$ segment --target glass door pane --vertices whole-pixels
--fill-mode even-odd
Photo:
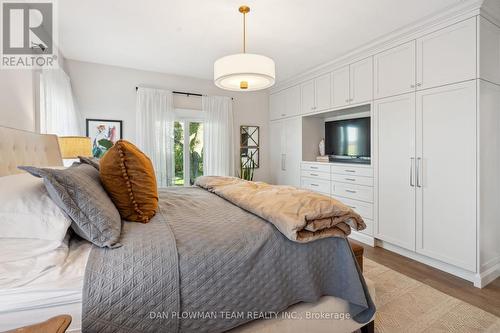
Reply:
[[[174,165],[174,177],[173,186],[184,186],[184,123],[176,121],[174,124],[174,160],[175,158]]]
[[[203,175],[203,123],[199,122],[189,122],[189,154],[190,174],[189,182],[192,186],[197,177]]]

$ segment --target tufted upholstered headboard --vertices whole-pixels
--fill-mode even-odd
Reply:
[[[23,165],[35,166],[61,166],[63,165],[57,136],[53,135],[39,134],[27,131],[0,126],[0,177],[23,172],[16,167]]]

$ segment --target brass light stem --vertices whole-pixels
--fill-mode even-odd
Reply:
[[[244,13],[243,16],[243,53],[246,53],[246,13]]]
[[[246,53],[246,15],[250,10],[251,9],[247,6],[244,5],[239,7],[239,12],[243,14],[243,53]],[[241,81],[240,84],[240,89],[244,90],[248,89],[248,82],[246,81]]]
[[[239,12],[243,14],[243,53],[246,53],[246,15],[250,10],[250,8],[248,6],[244,5],[239,7]]]

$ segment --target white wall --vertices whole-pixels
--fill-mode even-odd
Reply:
[[[269,181],[269,144],[268,127],[269,121],[268,102],[269,98],[268,91],[242,93],[225,91],[216,87],[212,81],[188,77],[96,64],[66,59],[66,68],[71,80],[76,102],[84,118],[110,119],[123,120],[123,138],[135,142],[135,118],[136,86],[159,88],[171,90],[234,97],[235,154],[238,156],[239,150],[239,125],[253,125],[260,126],[261,136],[261,147],[260,168],[256,170],[256,180]],[[201,97],[187,97],[180,95],[175,95],[175,106],[181,108],[201,108]],[[239,164],[235,165],[239,168]]]
[[[39,99],[39,76],[40,70],[14,69],[8,70],[0,70],[0,126],[4,126],[31,131],[39,132],[39,107],[38,103]],[[58,52],[58,61],[60,68],[67,72],[64,54]]]
[[[35,96],[35,85],[34,81],[35,75],[32,70],[19,69],[19,70],[9,69],[11,70],[0,70],[0,126],[4,126],[31,131],[35,131],[36,127]]]

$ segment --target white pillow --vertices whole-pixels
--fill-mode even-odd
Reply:
[[[13,239],[15,238],[3,239],[0,242],[0,250],[2,254],[0,261],[0,294],[3,289],[20,287],[36,280],[41,280],[55,268],[60,267],[64,264],[69,252],[68,246],[69,242],[69,234],[62,242],[35,239]]]
[[[71,223],[70,218],[64,214],[62,210],[53,202],[45,188],[42,179],[34,177],[26,173],[0,177],[0,238],[24,238],[39,239],[62,242]]]

